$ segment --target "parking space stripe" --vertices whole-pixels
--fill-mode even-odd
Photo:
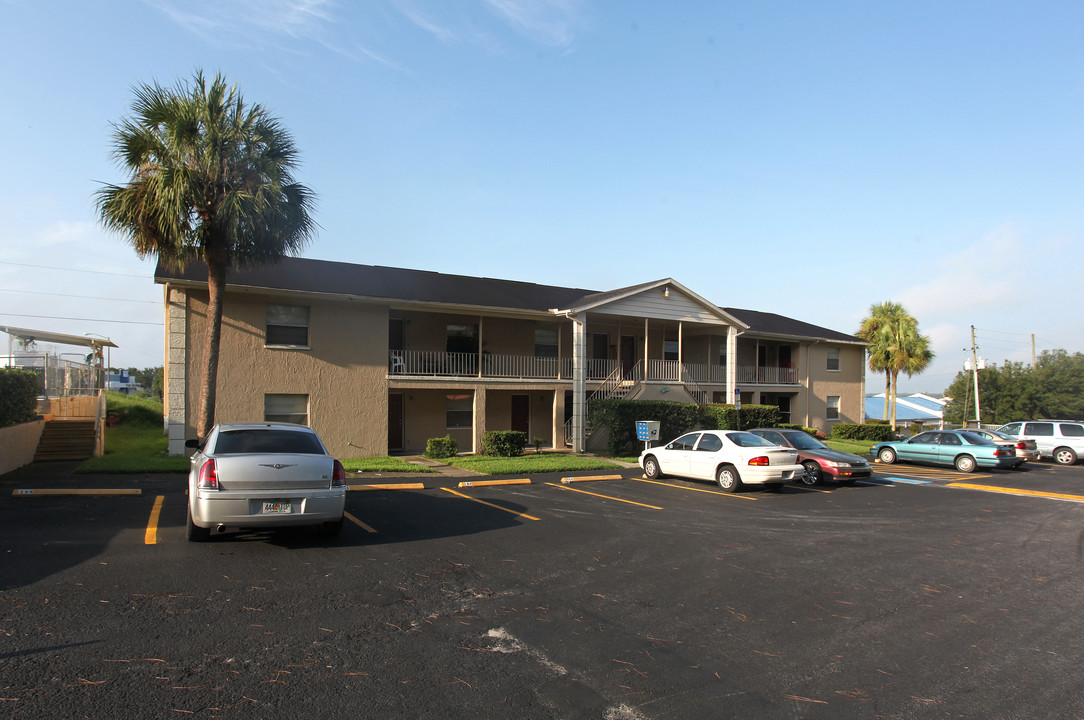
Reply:
[[[994,486],[987,486],[968,483],[950,483],[945,487],[975,490],[994,493],[1036,497],[1050,499],[1055,499],[1076,502],[1084,502],[1084,496],[1078,495],[1029,490]]]
[[[681,486],[662,482],[655,481],[645,478],[631,478],[641,482],[659,485],[666,487],[685,490],[709,493],[725,497],[752,501],[756,501],[756,498],[740,495],[705,489]]]
[[[570,491],[590,495],[597,497],[635,505],[652,509],[664,509],[660,507],[614,497],[591,492],[575,488],[568,487],[562,484],[550,483],[545,483],[548,485]]]
[[[344,516],[349,520],[360,527],[366,531],[370,533],[378,533],[375,529],[368,525],[351,514],[347,512],[344,512]]]
[[[157,531],[161,510],[164,500],[164,496],[158,495],[155,500],[150,515],[145,533],[145,545],[153,545],[157,543]]]
[[[541,519],[540,518],[506,508],[499,505],[466,495],[450,488],[440,488],[443,490],[450,493],[469,500],[521,517],[536,521]]]
[[[887,476],[881,476],[881,479],[894,483],[903,483],[917,485],[927,485],[932,483],[933,481],[914,478]]]

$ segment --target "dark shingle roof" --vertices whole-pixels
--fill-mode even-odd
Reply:
[[[551,309],[565,309],[589,304],[651,285],[657,281],[610,291],[598,291],[505,280],[446,274],[436,272],[288,257],[275,264],[240,270],[231,270],[227,277],[228,286],[345,295],[399,301],[425,302],[546,312]],[[772,313],[732,308],[721,308],[750,327],[747,332],[823,339],[841,342],[862,342],[859,338]],[[201,263],[190,263],[186,271],[178,272],[160,261],[155,272],[156,282],[184,281],[203,284],[207,279],[206,267]]]
[[[231,270],[227,277],[227,284],[231,286],[349,295],[390,300],[414,301],[541,311],[575,305],[576,301],[595,292],[590,290],[549,286],[523,282],[455,275],[426,271],[296,258],[285,258],[276,264],[241,270]],[[205,283],[207,278],[206,267],[201,263],[191,263],[183,273],[178,273],[159,262],[155,275],[156,281],[163,282],[181,280]]]

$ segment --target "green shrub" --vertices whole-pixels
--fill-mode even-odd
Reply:
[[[833,439],[869,441],[873,442],[890,441],[896,440],[896,434],[890,425],[868,423],[864,424],[840,423],[834,426],[831,436]]]
[[[488,431],[483,434],[482,444],[484,455],[503,457],[517,457],[522,453],[527,443],[527,434],[521,431],[506,430],[508,431]]]
[[[817,439],[824,439],[827,435],[818,429],[791,423],[780,423],[777,427],[784,429],[799,430],[803,431]]]
[[[730,430],[766,427],[778,427],[780,423],[780,412],[778,406],[746,404],[742,406],[740,412],[732,405],[712,404],[702,406],[702,410],[714,418],[717,428]],[[707,425],[702,425],[706,428],[713,426]]]
[[[450,435],[442,438],[432,438],[428,439],[424,456],[431,459],[442,459],[456,456],[458,452],[458,444]]]
[[[37,397],[39,393],[39,375],[35,372],[16,369],[0,368],[0,427],[14,425],[32,421],[37,417]]]
[[[715,428],[714,419],[705,415],[697,404],[663,401],[600,399],[589,402],[588,424],[595,429],[608,428],[610,432],[608,446],[610,454],[616,456],[638,454],[641,443],[636,437],[635,422],[641,420],[660,421],[660,441],[674,438],[692,428],[705,427]],[[703,425],[704,421],[711,424]]]

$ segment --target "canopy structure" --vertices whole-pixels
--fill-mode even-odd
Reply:
[[[0,326],[0,331],[6,333],[12,338],[22,339],[31,342],[35,341],[50,342],[59,344],[74,345],[92,348],[96,351],[106,347],[118,347],[115,343],[105,338],[96,338],[83,335],[76,335],[7,326]]]

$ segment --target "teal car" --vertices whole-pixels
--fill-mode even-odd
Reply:
[[[1016,456],[1014,444],[1008,443],[995,443],[973,432],[961,430],[923,432],[904,441],[876,443],[870,451],[881,463],[892,464],[898,461],[925,464],[950,466],[961,472],[971,472],[978,468],[1015,468],[1023,461]]]

